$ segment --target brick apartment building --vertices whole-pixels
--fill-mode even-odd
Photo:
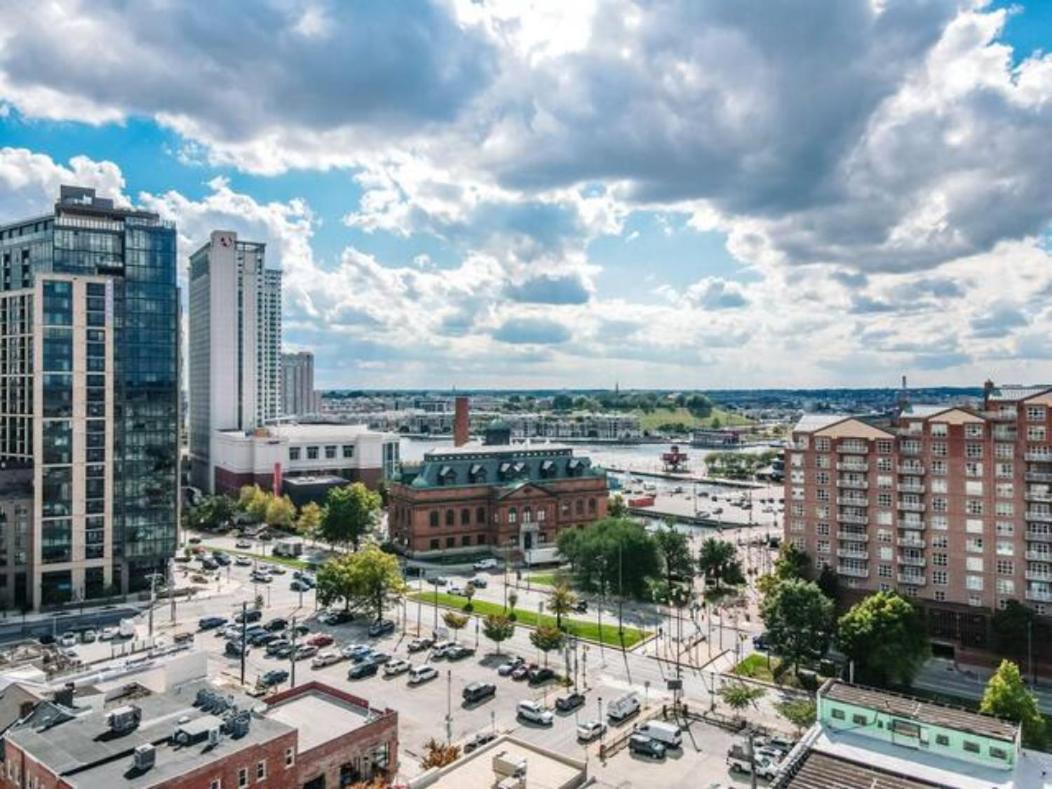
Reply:
[[[974,407],[906,405],[892,416],[878,418],[846,415],[806,415],[795,425],[786,455],[785,538],[807,552],[817,565],[835,568],[847,603],[876,590],[896,590],[922,604],[936,654],[981,653],[994,647],[990,616],[1012,599],[1030,606],[1037,615],[1031,646],[1036,660],[1052,662],[1052,395],[1052,387],[999,387],[987,382],[982,403]]]
[[[88,701],[83,704],[71,695],[37,704],[33,710],[3,733],[0,789],[51,789],[113,787],[150,787],[154,789],[231,789],[249,787],[291,789],[326,789],[376,777],[392,780],[397,770],[398,720],[396,711],[375,709],[364,700],[320,683],[310,682],[260,701],[196,680],[156,694],[134,683],[100,704]]]

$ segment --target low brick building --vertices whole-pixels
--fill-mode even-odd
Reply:
[[[171,789],[231,789],[238,787],[325,789],[375,777],[393,778],[397,770],[398,716],[393,710],[372,708],[367,701],[314,681],[260,701],[195,680],[158,694],[134,684],[101,702],[79,706],[77,698],[42,702],[3,734],[0,789],[65,789],[69,787],[145,787]]]
[[[392,479],[389,490],[389,526],[391,541],[408,555],[473,552],[485,549],[511,557],[531,559],[550,551],[560,530],[582,526],[607,515],[608,491],[606,471],[593,466],[588,458],[575,456],[573,448],[564,445],[530,443],[500,446],[470,444],[427,452],[420,464],[402,464]]]

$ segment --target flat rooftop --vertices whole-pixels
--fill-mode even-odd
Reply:
[[[875,710],[924,723],[1014,743],[1019,725],[998,718],[964,709],[921,700],[903,695],[833,680],[822,692],[824,698]]]
[[[894,774],[866,764],[861,764],[813,750],[804,755],[796,774],[779,786],[788,789],[829,789],[834,786],[840,789],[928,789],[938,785],[905,776]]]
[[[370,709],[347,702],[327,694],[311,691],[268,707],[266,718],[299,730],[298,752],[303,753],[334,739],[341,737],[378,719],[380,715]]]
[[[572,453],[574,448],[570,445],[557,443],[533,442],[518,443],[499,445],[487,445],[480,442],[470,442],[458,447],[438,447],[425,451],[424,455],[425,459],[449,456],[471,456],[475,455],[489,457],[522,455],[528,453]]]
[[[493,768],[493,757],[501,753],[510,762],[526,761],[526,786],[530,789],[565,789],[583,784],[586,777],[585,763],[509,737],[503,736],[483,747],[459,759],[452,764],[435,772],[425,773],[409,783],[412,789],[469,789],[494,786],[499,780]]]

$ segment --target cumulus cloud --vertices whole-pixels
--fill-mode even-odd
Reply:
[[[737,283],[717,277],[707,277],[695,283],[688,288],[685,295],[687,300],[704,308],[713,310],[742,308],[748,303],[741,286]]]
[[[555,320],[539,318],[514,318],[504,322],[493,333],[493,337],[505,343],[518,344],[556,344],[568,341],[572,336],[570,330],[564,325]]]
[[[590,290],[581,277],[574,275],[544,275],[526,279],[521,282],[509,285],[506,291],[509,298],[514,301],[531,303],[554,304],[581,304],[587,302],[590,297]]]

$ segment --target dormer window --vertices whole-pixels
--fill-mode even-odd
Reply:
[[[444,466],[439,470],[438,477],[438,483],[441,485],[449,485],[456,482],[456,474],[453,468],[449,466]]]

